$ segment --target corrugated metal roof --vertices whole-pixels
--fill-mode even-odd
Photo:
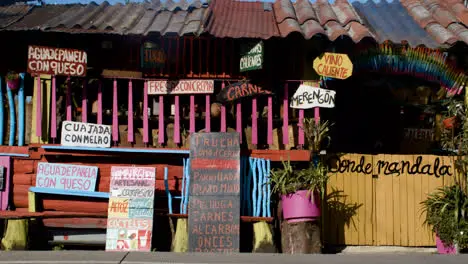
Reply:
[[[68,5],[48,5],[35,7],[31,12],[18,22],[6,28],[8,30],[35,30],[74,33],[100,33],[145,35],[150,33],[171,34],[183,35],[188,34],[200,34],[207,8],[203,3],[197,0],[193,2],[182,1],[177,3],[170,0],[163,3],[156,0],[151,1],[153,2],[110,5],[107,1],[99,5],[93,2],[87,5],[76,4]]]
[[[463,0],[401,0],[402,5],[406,8],[408,12],[420,26],[426,30],[432,38],[436,40],[440,44],[452,45],[459,41],[468,44],[468,9],[464,5]]]
[[[396,43],[408,42],[412,46],[424,45],[433,48],[439,46],[424,29],[420,27],[408,13],[399,1],[393,1],[390,3],[385,0],[376,3],[372,0],[370,0],[364,3],[354,2],[352,5],[361,16],[366,20],[367,24],[373,31],[379,43],[380,42],[390,41]]]
[[[16,22],[25,16],[33,7],[34,6],[26,5],[21,5],[17,4],[19,5],[1,6],[0,7],[0,29],[1,29],[5,28]]]

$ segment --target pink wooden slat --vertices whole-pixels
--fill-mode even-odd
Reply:
[[[145,144],[149,143],[149,139],[148,132],[149,134],[148,127],[148,84],[146,80],[144,83],[144,87],[143,106],[143,141]]]
[[[190,133],[194,133],[195,131],[195,99],[194,95],[191,95],[190,98],[190,122],[189,131]]]
[[[71,121],[72,119],[72,94],[71,81],[70,77],[68,77],[67,82],[67,90],[66,107],[66,119],[67,121]]]
[[[210,95],[206,95],[205,98],[205,105],[206,109],[205,116],[205,132],[211,132],[211,108],[210,99]]]
[[[10,188],[12,175],[11,168],[11,157],[7,156],[2,156],[4,157],[0,157],[0,166],[1,166],[5,167],[4,176],[5,174],[4,190],[0,192],[0,198],[1,206],[0,211],[4,211],[8,209],[9,200],[10,196],[9,194],[11,187]]]
[[[252,100],[252,143],[253,145],[257,145],[258,143],[257,122],[257,100],[258,99],[254,98]]]
[[[82,122],[87,123],[87,84],[86,79],[83,80],[82,101]]]
[[[221,105],[221,132],[225,132],[227,131],[226,122],[226,109],[225,105]],[[225,84],[223,81],[221,89],[223,89],[225,88]]]
[[[97,100],[98,98],[98,105],[97,122],[98,124],[102,124],[103,109],[102,108],[102,83],[103,82],[99,81]]]
[[[127,117],[128,121],[128,129],[127,138],[128,142],[134,142],[134,138],[133,119],[133,85],[131,80],[129,80],[128,87],[128,113]]]
[[[270,95],[268,98],[268,108],[267,133],[267,144],[269,144],[269,145],[273,144],[273,109],[272,98]]]
[[[236,108],[236,130],[239,134],[240,138],[240,143],[242,143],[242,116],[241,103],[237,103]]]
[[[303,125],[304,115],[304,111],[303,109],[299,109],[299,118],[298,127],[299,125],[298,134],[298,143],[300,146],[304,145],[305,140],[304,135]],[[300,83],[303,84],[303,82]]]
[[[320,120],[320,109],[321,108],[317,107],[315,108],[314,109],[314,115],[315,123],[318,124],[319,124]]]
[[[175,108],[174,127],[174,142],[175,144],[179,144],[180,142],[180,120],[179,101],[179,96],[176,95],[175,98]]]
[[[114,79],[113,84],[113,107],[112,130],[112,137],[114,142],[117,143],[119,138],[118,119],[118,100],[117,95],[118,97],[117,88],[117,81],[118,80]]]
[[[286,83],[284,88],[283,107],[283,144],[285,145],[289,144],[289,138],[288,119],[288,113],[289,109],[288,98],[288,83]]]
[[[158,120],[159,118],[158,131],[158,142],[159,144],[163,144],[164,142],[165,133],[164,120],[164,102],[162,94],[160,97],[159,95],[159,115]]]
[[[51,137],[55,142],[56,136],[57,138],[57,116],[56,101],[57,103],[56,96],[56,80],[55,76],[52,76],[52,81],[51,100],[51,129],[50,134],[51,132]]]
[[[42,84],[40,75],[38,75],[37,78],[37,84],[36,103],[36,135],[39,137],[43,136],[42,135],[42,104],[42,95],[41,97],[42,89]]]

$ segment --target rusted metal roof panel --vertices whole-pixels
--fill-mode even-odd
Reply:
[[[419,26],[426,30],[433,39],[440,45],[452,45],[459,41],[468,44],[468,9],[464,5],[463,0],[401,0],[401,3]]]
[[[420,27],[408,13],[399,1],[393,1],[389,3],[385,0],[376,3],[372,0],[368,0],[366,3],[354,2],[353,6],[360,16],[365,20],[367,25],[371,28],[379,43],[380,42],[389,41],[396,43],[408,42],[412,46],[424,45],[433,48],[438,45],[424,29]]]
[[[49,5],[36,7],[19,21],[6,28],[6,30],[36,30],[57,32],[78,33],[103,33],[127,35],[146,35],[150,33],[171,34],[198,34],[201,32],[206,10],[206,5],[199,1],[190,2],[184,1],[177,2],[169,1],[161,2],[157,0],[151,2],[139,3],[131,3],[126,5],[120,4],[111,5],[106,1],[99,5],[93,2],[86,5],[77,4],[67,5]]]
[[[24,5],[16,4],[18,5],[0,6],[0,29],[6,28],[19,20],[25,16],[34,7],[30,5]]]

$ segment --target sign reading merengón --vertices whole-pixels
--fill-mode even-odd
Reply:
[[[308,109],[316,107],[329,108],[333,108],[335,105],[335,96],[336,92],[334,91],[306,85],[300,85],[299,87],[293,96],[291,100],[290,107],[296,109]]]
[[[36,183],[36,187],[51,188],[56,189],[80,191],[88,191],[92,192],[95,191],[98,172],[98,167],[94,166],[87,166],[67,164],[51,163],[39,162],[37,168]]]
[[[190,152],[191,170],[189,209],[189,252],[220,252],[224,253],[239,252],[240,205],[240,150],[238,133],[196,133],[191,136]]]
[[[153,95],[159,95],[182,94],[210,94],[214,92],[214,80],[166,80],[164,81],[148,81],[148,94]]]
[[[93,147],[105,148],[109,148],[111,144],[111,140],[112,130],[110,125],[102,125],[89,123],[85,123],[69,121],[64,121],[62,124],[61,141],[61,145],[66,146]]]
[[[141,167],[112,167],[111,172],[110,194],[108,213],[106,248],[107,251],[151,251],[151,246],[155,184],[155,168]]]
[[[31,74],[46,74],[68,76],[86,76],[87,68],[87,55],[85,51],[78,50],[38,46],[28,46],[28,64],[27,71]]]

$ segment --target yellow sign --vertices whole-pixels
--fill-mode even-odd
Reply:
[[[321,57],[317,57],[314,61],[313,66],[314,69],[319,75],[332,78],[341,79],[345,79],[349,78],[352,74],[353,69],[353,65],[347,54],[331,53],[325,52]]]

